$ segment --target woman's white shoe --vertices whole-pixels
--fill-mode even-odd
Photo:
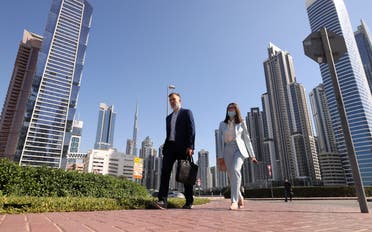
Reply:
[[[237,210],[239,207],[237,202],[233,202],[232,204],[231,202],[231,205],[229,209],[232,210]]]

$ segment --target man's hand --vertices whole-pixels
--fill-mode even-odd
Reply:
[[[254,164],[258,164],[258,162],[256,158],[254,157],[253,156],[252,161]]]
[[[187,148],[186,153],[186,155],[191,156],[194,154],[194,150],[190,148]]]

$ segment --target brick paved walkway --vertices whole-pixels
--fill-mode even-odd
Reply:
[[[245,201],[247,208],[236,211],[228,211],[229,200],[215,200],[208,204],[196,207],[191,210],[176,209],[162,210],[134,210],[112,211],[57,213],[30,214],[18,215],[0,215],[0,232],[20,232],[24,231],[41,232],[57,232],[66,231],[70,232],[85,231],[89,232],[96,231],[112,232],[129,231],[191,231],[195,232],[204,231],[258,231],[262,232],[277,231],[301,231],[322,232],[326,231],[353,232],[372,231],[372,212],[368,214],[359,213],[359,208],[356,201],[339,201],[335,200],[317,201],[296,201],[289,203],[278,201]],[[372,203],[369,203],[369,208],[372,209]]]

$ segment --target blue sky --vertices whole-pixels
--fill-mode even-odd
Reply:
[[[307,93],[321,81],[320,73],[317,65],[303,54],[302,41],[310,32],[304,0],[263,0],[259,1],[235,0],[89,0],[94,9],[92,27],[90,35],[78,104],[79,119],[84,121],[84,126],[81,150],[86,151],[93,148],[97,124],[99,103],[104,102],[114,105],[117,112],[114,145],[119,151],[124,151],[127,137],[131,139],[136,100],[139,105],[139,145],[146,136],[151,137],[157,149],[165,139],[166,86],[172,83],[182,96],[183,107],[193,109],[196,125],[196,151],[206,148],[210,153],[210,164],[215,165],[215,152],[214,131],[224,116],[227,103],[234,102],[239,104],[244,115],[253,107],[261,106],[261,94],[266,91],[263,62],[267,57],[267,48],[270,41],[293,55],[297,81],[305,85]],[[0,47],[0,103],[3,103],[12,71],[19,43],[24,29],[43,35],[51,0],[22,1],[5,1],[0,9],[0,28],[2,32]],[[372,0],[353,0],[346,3],[354,30],[362,18],[372,27]]]

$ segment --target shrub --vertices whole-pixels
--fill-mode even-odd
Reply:
[[[106,198],[113,198],[118,199],[128,197],[148,197],[147,190],[142,186],[131,181],[111,176],[101,175],[97,175],[90,173],[80,173],[73,171],[67,171],[60,169],[55,169],[44,167],[23,167],[6,159],[0,159],[0,190],[4,196],[26,196],[49,197],[83,197]]]
[[[154,200],[143,186],[128,180],[111,176],[97,175],[89,173],[80,173],[72,171],[66,171],[59,169],[53,169],[45,167],[22,167],[17,164],[6,159],[0,159],[0,213],[25,213],[75,211],[108,210],[127,209],[139,209],[154,208]],[[185,199],[169,199],[169,208],[176,208],[181,207],[184,203]],[[209,201],[206,199],[195,199],[195,204],[203,204]]]
[[[154,198],[147,197],[143,198],[124,198],[118,199],[102,198],[80,197],[32,197],[26,196],[22,197],[14,196],[9,197],[0,197],[0,214],[30,213],[53,212],[87,211],[108,210],[138,209],[154,209]],[[185,203],[185,199],[169,199],[168,208],[180,208]],[[209,202],[209,200],[204,198],[196,198],[194,202],[195,205],[204,204]]]

